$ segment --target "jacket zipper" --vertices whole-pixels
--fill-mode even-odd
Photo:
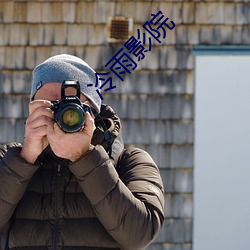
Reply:
[[[59,231],[59,203],[58,198],[59,190],[59,186],[61,174],[61,158],[60,160],[57,167],[56,187],[55,192],[55,229],[53,237],[53,241],[52,248],[54,250],[56,250],[57,246],[57,243]]]

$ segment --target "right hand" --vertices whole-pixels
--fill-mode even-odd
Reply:
[[[25,131],[25,135],[23,147],[21,151],[21,155],[28,163],[34,164],[37,158],[41,153],[49,144],[48,140],[46,136],[47,132],[47,126],[54,123],[54,115],[53,111],[49,107],[51,106],[51,102],[46,100],[34,100],[29,105],[29,115],[26,121]]]

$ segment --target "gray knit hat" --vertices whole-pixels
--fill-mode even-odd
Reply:
[[[78,57],[66,54],[62,54],[51,57],[42,63],[37,66],[33,71],[33,79],[31,91],[30,95],[30,99],[32,100],[37,90],[47,83],[52,82],[57,82],[61,83],[65,80],[78,80],[80,87],[81,92],[90,100],[97,111],[100,112],[101,100],[98,94],[95,89],[100,87],[100,80],[98,80],[98,84],[95,88],[96,82],[96,78],[95,71],[84,61]],[[92,85],[91,87],[87,87],[88,83]]]

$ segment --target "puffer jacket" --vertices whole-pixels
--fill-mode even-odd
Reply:
[[[2,249],[37,250],[74,250],[117,249],[136,250],[145,248],[155,237],[161,228],[164,220],[163,209],[163,187],[158,168],[152,159],[145,151],[135,148],[123,149],[123,144],[119,137],[120,123],[119,119],[110,107],[103,104],[101,114],[106,125],[111,133],[110,141],[112,148],[106,142],[103,138],[102,128],[96,123],[97,127],[92,142],[95,146],[94,150],[86,154],[75,163],[71,163],[67,160],[56,157],[49,147],[44,150],[33,166],[20,157],[21,144],[17,143],[2,146],[0,150],[0,233]],[[112,152],[106,152],[112,149]]]

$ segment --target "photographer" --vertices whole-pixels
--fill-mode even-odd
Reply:
[[[145,248],[156,236],[161,228],[164,220],[163,209],[164,200],[162,183],[158,168],[152,159],[145,151],[135,148],[124,148],[120,132],[120,120],[112,108],[101,103],[100,97],[94,89],[86,86],[95,83],[96,79],[94,71],[82,60],[74,56],[64,54],[52,57],[36,67],[33,71],[33,80],[31,92],[31,101],[29,105],[29,115],[26,121],[24,143],[11,143],[0,148],[0,233],[2,249],[53,249],[75,250],[80,249],[117,249],[136,250]]]

